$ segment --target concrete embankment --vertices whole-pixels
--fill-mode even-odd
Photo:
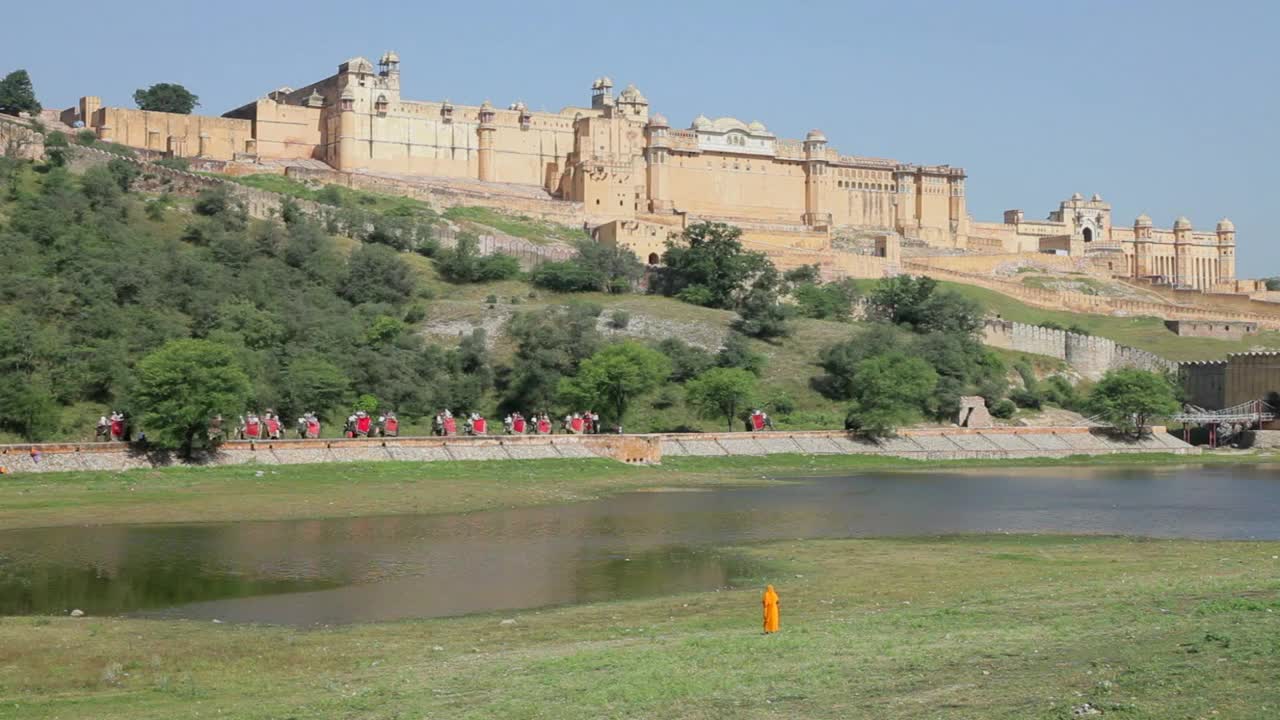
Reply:
[[[1059,458],[1069,456],[1148,452],[1197,454],[1201,451],[1165,433],[1162,427],[1140,440],[1125,439],[1088,427],[1058,427],[1052,428],[935,429],[902,431],[897,437],[874,440],[853,436],[843,431],[799,431],[795,432],[555,436],[427,437],[368,439],[237,441],[224,444],[217,453],[202,459],[199,464],[218,465],[260,464],[264,465],[367,461],[414,461],[418,462],[606,457],[628,463],[646,464],[659,463],[663,457],[862,454],[893,456],[924,460]],[[119,443],[0,445],[0,465],[9,473],[76,471],[112,471],[180,464],[170,453],[144,452]]]

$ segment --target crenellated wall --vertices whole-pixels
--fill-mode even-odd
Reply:
[[[1245,306],[1252,311],[1216,310],[1210,307],[1191,306],[1120,299],[1082,293],[1034,288],[976,273],[956,271],[921,263],[915,259],[902,261],[905,272],[987,288],[1018,299],[1037,307],[1063,311],[1123,316],[1149,316],[1167,319],[1197,319],[1241,321],[1254,322],[1265,329],[1280,329],[1280,307],[1273,303],[1249,300]]]
[[[984,329],[984,342],[992,346],[1048,356],[1063,360],[1085,377],[1096,380],[1112,369],[1131,367],[1155,371],[1171,371],[1177,369],[1177,364],[1143,350],[1118,344],[1110,339],[1003,320],[987,320]]]

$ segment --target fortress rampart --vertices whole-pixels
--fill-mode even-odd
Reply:
[[[987,288],[1037,307],[1062,311],[1121,316],[1146,316],[1170,319],[1226,320],[1257,323],[1261,328],[1280,329],[1280,305],[1262,301],[1248,300],[1249,311],[1214,309],[1210,307],[1178,305],[1112,298],[1073,292],[1031,288],[1015,283],[998,280],[986,275],[950,270],[904,259],[903,272]]]
[[[1177,364],[1146,351],[1118,344],[1107,338],[1079,334],[1056,329],[1002,320],[987,320],[984,329],[984,342],[992,346],[1054,357],[1065,361],[1085,377],[1096,380],[1108,370],[1129,367],[1155,371],[1172,371],[1177,369]]]
[[[603,457],[634,464],[654,464],[666,457],[747,457],[780,454],[822,455],[855,454],[891,456],[923,460],[1039,458],[1153,452],[1192,455],[1200,451],[1167,434],[1163,427],[1152,428],[1152,434],[1135,441],[1087,427],[1039,428],[1010,427],[978,430],[961,428],[901,431],[896,437],[873,440],[852,436],[845,431],[622,435],[419,438],[328,440],[239,441],[226,443],[219,452],[202,460],[201,465],[264,465],[369,461],[410,461],[417,462],[589,458]],[[0,465],[13,474],[73,471],[114,471],[151,468],[178,464],[170,454],[136,452],[121,443],[0,445]]]

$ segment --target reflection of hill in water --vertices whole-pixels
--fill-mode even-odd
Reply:
[[[251,578],[218,570],[194,559],[190,561],[172,560],[121,564],[110,570],[88,565],[72,565],[49,563],[27,566],[6,562],[0,563],[0,615],[39,614],[61,614],[80,608],[90,614],[115,614],[137,610],[168,607],[199,601],[304,591],[337,586],[338,580]]]

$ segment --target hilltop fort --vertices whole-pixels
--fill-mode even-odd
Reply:
[[[386,51],[376,65],[361,56],[340,63],[335,74],[299,88],[281,88],[216,117],[162,113],[103,106],[99,97],[87,96],[58,116],[63,123],[92,129],[100,139],[171,156],[203,159],[230,174],[267,172],[395,190],[425,185],[476,190],[492,202],[588,225],[600,241],[624,243],[655,265],[669,236],[697,220],[720,220],[742,227],[746,246],[767,252],[781,268],[815,262],[831,275],[876,277],[897,272],[904,246],[913,256],[1047,254],[1071,257],[1083,270],[1172,290],[1255,296],[1266,292],[1261,283],[1236,279],[1234,225],[1224,217],[1211,231],[1197,231],[1184,216],[1164,230],[1143,213],[1130,224],[1114,225],[1110,205],[1099,196],[1072,195],[1042,220],[1027,220],[1022,210],[1008,210],[999,223],[971,220],[966,207],[966,174],[963,168],[841,153],[815,128],[802,139],[779,138],[761,122],[699,116],[686,128],[675,128],[633,84],[617,92],[609,76],[591,82],[589,103],[552,112],[536,112],[520,101],[500,109],[487,101],[478,106],[401,98],[401,57]],[[991,263],[976,259],[962,269],[989,273]]]

